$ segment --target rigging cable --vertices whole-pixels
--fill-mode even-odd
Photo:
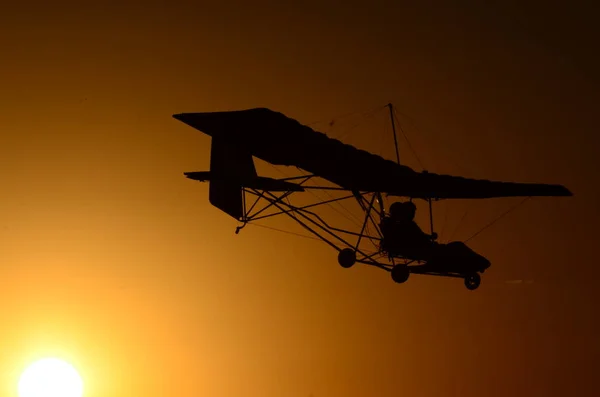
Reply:
[[[367,111],[362,110],[359,110],[343,114],[336,116],[333,117],[333,119],[323,119],[309,123],[305,124],[306,126],[311,127],[316,125],[319,124],[327,122],[330,125],[337,120],[351,116],[359,114],[363,116],[370,113],[376,112],[386,107],[384,106],[379,106],[375,108]]]
[[[413,149],[407,136],[402,128],[402,124],[400,122],[400,117],[397,115],[399,114],[405,117],[420,134],[426,141],[428,141],[427,137],[423,130],[419,127],[417,125],[414,119],[410,116],[394,107],[394,116],[395,116],[401,131],[408,145],[410,150],[413,154],[422,168],[425,170],[422,162],[416,153]],[[454,237],[463,222],[468,214],[469,209],[468,206],[459,222],[450,236],[450,240]],[[441,240],[445,230],[448,216],[448,207],[447,202],[445,206],[444,217],[444,221],[442,233],[439,234],[438,238]],[[466,174],[465,170],[457,163],[449,157],[445,157],[445,160],[449,161],[453,165],[463,174]],[[439,139],[440,137],[436,138]]]
[[[372,118],[378,114],[381,111],[387,107],[387,105],[383,106],[379,106],[363,112],[357,111],[349,113],[344,116],[340,116],[333,119],[330,123],[331,126],[336,120],[352,115],[359,114],[362,119],[358,121],[341,131],[335,134],[332,134],[331,138],[339,140],[349,135],[352,130],[360,125],[364,122],[364,119]],[[352,222],[359,227],[362,221],[355,216],[341,201],[335,201],[326,205],[337,211],[336,212]],[[349,217],[341,213],[334,208],[334,204],[351,216]],[[331,199],[334,199],[333,195],[326,191],[323,193]],[[313,192],[311,192],[318,200],[324,201]]]
[[[340,200],[327,203],[325,204],[337,213],[351,222],[356,226],[360,226],[362,221],[355,216],[352,212],[341,203],[341,200]],[[313,190],[309,190],[308,193],[312,194],[317,200],[322,201],[326,201],[321,197]],[[333,195],[326,190],[322,192],[332,200],[336,199]],[[338,205],[340,209],[336,208],[334,204]],[[341,211],[346,211],[346,214],[345,214]],[[310,181],[306,183],[310,183]]]
[[[409,149],[412,153],[423,170],[425,170],[425,167],[424,167],[422,162],[419,157],[416,153],[411,144],[404,130],[394,107],[394,119],[395,119],[404,138],[407,143]]]
[[[394,115],[397,121],[404,138],[406,141],[410,150],[423,170],[426,170],[422,162],[417,154],[413,148],[403,128],[399,118],[398,113],[406,117],[421,134],[427,141],[424,133],[416,124],[413,118],[405,113],[398,111],[396,107],[394,107]],[[467,207],[456,227],[452,233],[449,240],[450,241],[456,234],[458,230],[467,216],[471,208]],[[446,228],[448,213],[447,203],[446,202],[444,217],[444,221],[442,233],[438,237],[441,241],[443,232]],[[449,160],[461,173],[466,174],[463,168],[450,158],[446,158],[446,160]],[[470,237],[473,238],[474,236]]]
[[[450,237],[448,241],[451,241],[456,234],[462,223],[468,214],[469,212],[469,207],[467,207],[456,227]]]
[[[425,146],[431,146],[431,136],[432,134],[430,130],[426,130],[418,126],[415,119],[407,114],[401,111],[394,107],[394,111],[399,114],[405,117],[416,130],[423,139],[428,142]],[[457,168],[460,173],[465,174],[467,173],[465,169],[452,159],[452,158],[444,156],[444,160],[450,163]],[[441,142],[444,147],[449,147],[447,141],[443,142],[445,135],[437,135],[434,140],[437,142]]]
[[[300,237],[301,237],[314,240],[321,241],[319,238],[302,234],[272,227],[256,223],[248,223],[248,225],[250,225],[260,227],[267,229],[293,235]]]
[[[344,138],[349,135],[351,131],[360,125],[364,122],[364,120],[360,120],[351,125],[344,130],[337,134],[337,137],[333,136],[331,137],[338,140],[340,140]],[[361,115],[364,119],[371,118],[378,114],[378,112],[382,110],[383,108],[382,107],[378,107],[369,111],[363,112]],[[335,118],[330,124],[330,126],[335,122]]]
[[[353,222],[356,226],[360,226],[360,221],[346,208],[337,201],[335,202],[331,202],[325,204],[337,213],[351,222]],[[285,177],[290,177],[284,171],[270,163],[268,163],[271,167],[280,173]],[[312,190],[308,190],[307,192],[320,201],[325,201]],[[343,213],[332,204],[338,203],[339,206],[349,214],[349,216]],[[334,197],[326,191],[324,193],[333,199]],[[304,173],[303,176],[307,176]]]
[[[523,200],[503,213],[491,222],[486,225],[477,232],[464,241],[464,243],[468,242],[493,225],[504,217],[527,201],[530,197],[525,197]],[[394,115],[400,130],[410,150],[422,168],[425,170],[422,162],[414,150],[400,122],[397,112],[396,107],[393,107]],[[459,228],[469,212],[469,208],[467,208],[457,226],[451,236],[450,239],[455,235]],[[457,168],[462,169],[457,164],[453,162]],[[407,115],[405,115],[410,120],[411,118]],[[445,218],[444,225],[445,227],[446,220]],[[445,214],[447,217],[447,212]]]
[[[532,197],[529,196],[527,197],[526,197],[518,203],[502,214],[491,222],[489,223],[477,232],[463,242],[465,243],[472,239],[491,226],[517,208],[521,205],[526,201]]]

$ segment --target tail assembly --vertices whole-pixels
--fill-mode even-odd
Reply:
[[[257,174],[251,154],[245,151],[241,147],[230,145],[223,139],[219,137],[212,137],[210,164],[210,170],[209,201],[212,205],[223,211],[237,220],[242,220],[244,214],[242,189],[244,182],[256,178]]]
[[[222,138],[213,136],[211,145],[210,172],[189,172],[183,173],[187,178],[203,182],[209,182],[209,203],[239,221],[243,221],[245,213],[244,202],[244,188],[274,192],[303,191],[302,186],[281,180],[258,176],[256,170],[251,153],[239,146],[231,144]]]

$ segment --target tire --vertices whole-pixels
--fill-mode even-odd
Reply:
[[[477,273],[470,273],[472,274],[468,274],[465,278],[464,281],[466,288],[470,290],[474,290],[478,288],[481,282],[481,278],[479,274]]]
[[[346,249],[341,250],[338,255],[338,263],[344,268],[349,268],[353,266],[356,262],[356,255],[355,251],[349,248],[344,248]]]
[[[409,277],[410,273],[408,266],[404,265],[397,265],[392,268],[391,272],[391,276],[393,280],[397,283],[403,283],[407,281]]]

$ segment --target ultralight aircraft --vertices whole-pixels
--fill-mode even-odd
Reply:
[[[407,281],[410,274],[420,274],[462,278],[467,288],[474,291],[481,283],[481,274],[490,267],[490,261],[458,241],[443,244],[436,242],[432,219],[432,201],[451,199],[482,199],[506,197],[561,196],[573,196],[565,186],[552,184],[503,182],[421,172],[400,164],[392,106],[389,104],[396,147],[397,163],[334,139],[278,112],[265,108],[230,111],[174,114],[174,118],[206,134],[211,136],[210,171],[184,172],[186,177],[196,181],[209,182],[209,203],[243,224],[236,229],[236,234],[248,223],[276,215],[285,214],[337,251],[339,264],[346,269],[357,263],[375,266],[390,272],[393,280],[399,283]],[[409,200],[425,200],[429,205],[432,234],[426,235],[418,230],[414,234],[394,231],[393,204],[387,209],[384,197],[403,197]],[[360,230],[348,230],[332,226],[314,211],[315,207],[343,200],[356,200],[364,215]],[[275,179],[257,175],[253,156],[276,166],[289,166],[305,171],[308,175]],[[343,192],[344,196],[307,205],[293,205],[289,198],[311,190],[333,190]],[[307,181],[320,177],[335,186],[308,186]],[[403,218],[409,230],[414,214],[409,212],[408,219]],[[376,249],[369,251],[363,247],[365,242],[371,243]],[[260,201],[264,207],[257,208]]]

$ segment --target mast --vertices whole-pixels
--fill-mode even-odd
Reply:
[[[393,133],[394,138],[395,148],[397,163],[400,165],[399,151],[397,139],[397,135],[395,125],[393,109],[393,105],[390,103],[386,106],[388,106],[390,114],[391,122]]]
[[[398,145],[396,128],[395,127],[395,121],[393,107],[392,103],[388,103],[387,107],[389,108],[390,116],[394,139],[396,156],[397,162],[400,166],[399,148]],[[432,200],[431,198],[426,198],[429,206],[430,226],[431,234],[434,235],[433,215]],[[412,203],[412,196],[410,200]],[[423,171],[426,172],[428,171]]]

